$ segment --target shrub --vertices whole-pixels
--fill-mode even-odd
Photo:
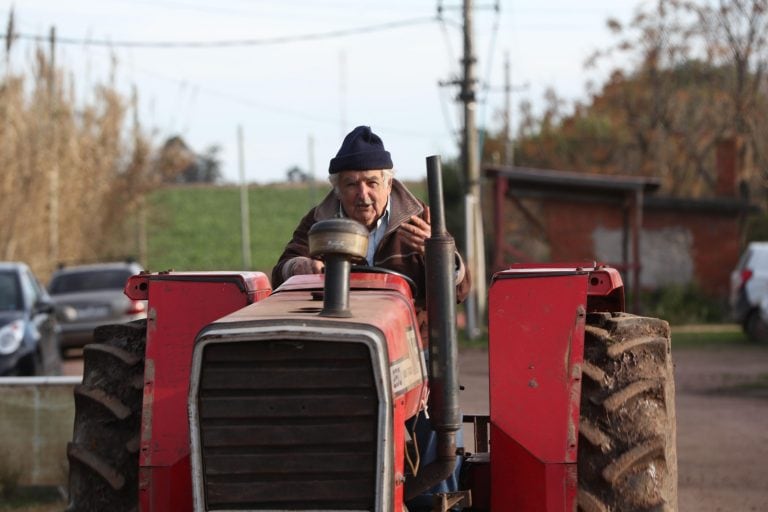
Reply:
[[[649,292],[642,292],[640,298],[641,311],[643,315],[661,318],[674,325],[702,323],[716,323],[725,321],[727,309],[721,300],[712,298],[703,293],[694,285],[679,285],[665,287]],[[631,304],[629,298],[627,303]]]

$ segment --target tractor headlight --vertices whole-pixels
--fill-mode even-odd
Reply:
[[[6,355],[15,352],[19,347],[23,339],[25,326],[23,320],[15,320],[0,328],[0,355]]]

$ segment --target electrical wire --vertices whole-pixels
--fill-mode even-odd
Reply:
[[[438,20],[441,30],[441,31],[448,55],[449,62],[454,63],[458,61],[455,57],[455,55],[448,32],[445,18],[441,15],[439,15]]]
[[[252,39],[201,41],[136,41],[76,38],[57,36],[56,43],[89,46],[144,48],[220,48],[262,46],[329,39],[392,29],[434,22],[436,17],[430,16],[390,22],[379,24],[347,29],[341,29],[320,33]],[[38,35],[25,33],[14,33],[13,38],[42,42],[49,42],[49,36]],[[5,39],[7,34],[0,34],[0,38]]]
[[[446,127],[450,135],[457,147],[460,147],[461,143],[461,138],[458,131],[455,126],[448,108],[447,104],[449,101],[453,103],[453,100],[447,100],[444,86],[438,85],[439,100],[442,113]]]
[[[231,6],[232,2],[191,2],[171,0],[111,0],[115,2],[134,5],[141,4],[150,5],[155,8],[160,8],[171,11],[185,11],[200,12],[223,16],[251,16],[263,19],[286,19],[294,21],[298,19],[309,20],[317,20],[316,15],[310,10],[319,6],[317,0],[294,0],[282,4],[269,0],[260,1],[248,0],[237,2],[243,7]],[[326,0],[322,4],[322,9],[337,19],[340,17],[332,12],[350,15],[349,1],[330,2]],[[380,17],[385,12],[401,11],[402,9],[389,3],[382,3],[382,5],[365,5],[364,8],[367,13]]]
[[[483,98],[480,102],[481,108],[480,121],[483,128],[482,133],[482,140],[479,145],[479,158],[482,158],[485,143],[487,139],[487,133],[486,120],[490,83],[493,67],[493,57],[495,53],[497,36],[500,23],[500,8],[497,8],[494,20],[489,46],[483,90],[484,94]]]
[[[217,48],[241,46],[258,46],[328,39],[387,30],[437,21],[437,16],[428,16],[347,29],[343,29],[320,33],[257,39],[250,39],[223,41],[188,41],[184,42],[158,41],[113,41],[101,39],[62,37],[57,35],[55,43],[85,46],[143,48]],[[197,92],[219,97],[249,107],[278,112],[321,124],[334,124],[338,121],[311,115],[286,108],[279,107],[206,87],[196,87]],[[27,33],[20,33],[13,31],[13,38],[38,42],[49,42],[49,36],[38,35]],[[434,136],[423,133],[399,128],[389,128],[392,133],[423,138]],[[175,83],[183,87],[190,85],[186,80],[182,80],[144,69],[144,72]],[[2,33],[0,39],[6,39],[6,34]]]
[[[201,94],[220,98],[229,102],[260,110],[273,112],[310,122],[325,125],[338,125],[338,119],[314,115],[269,103],[256,101],[249,98],[193,83],[188,80],[173,77],[154,71],[137,67],[136,70],[159,79],[176,84],[180,87],[194,87],[196,95]],[[385,130],[389,133],[404,136],[423,138],[433,138],[434,134],[405,129],[401,127],[391,127],[384,125],[379,125],[381,130]]]
[[[175,11],[183,10],[188,11],[203,12],[211,14],[225,15],[252,15],[257,14],[252,10],[246,10],[236,9],[208,4],[187,3],[170,0],[161,1],[157,0],[122,0],[123,3],[130,3],[131,5],[140,4],[144,4]]]
[[[438,88],[438,96],[442,113],[444,120],[445,126],[457,147],[460,147],[461,142],[461,138],[453,120],[448,110],[447,102],[453,102],[453,99],[447,99],[444,89],[450,84],[439,83]],[[440,7],[437,18],[440,26],[443,39],[448,57],[449,66],[452,70],[458,61],[455,55],[448,30],[447,21],[442,12],[442,7]]]

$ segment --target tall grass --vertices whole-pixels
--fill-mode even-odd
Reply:
[[[0,227],[0,260],[25,260],[43,279],[60,262],[94,261],[113,255],[124,255],[127,249],[124,222],[148,188],[150,168],[150,145],[135,116],[131,119],[132,100],[121,95],[112,83],[96,84],[89,98],[76,101],[74,81],[64,69],[52,67],[50,56],[38,47],[29,73],[15,71],[8,55],[0,77]]]

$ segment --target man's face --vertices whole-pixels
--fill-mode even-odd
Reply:
[[[391,189],[391,180],[385,177],[381,170],[369,170],[367,171],[341,171],[338,182],[339,198],[344,211],[348,217],[356,220],[371,229],[385,211]]]

